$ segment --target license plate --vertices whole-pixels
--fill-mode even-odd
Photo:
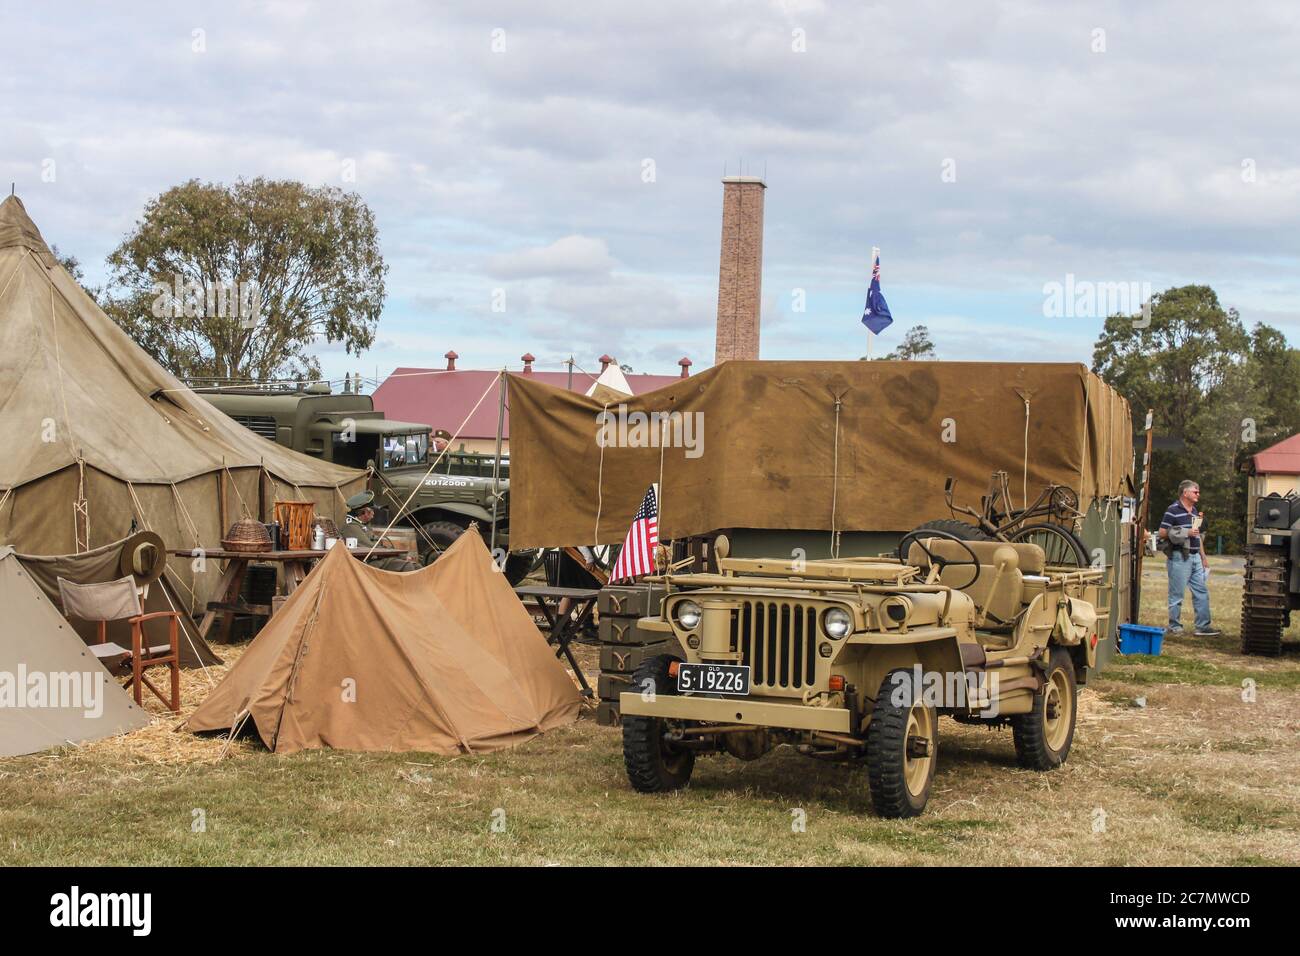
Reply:
[[[681,663],[678,670],[677,687],[679,693],[711,693],[732,696],[747,696],[750,692],[750,676],[751,668],[747,666],[697,663]]]

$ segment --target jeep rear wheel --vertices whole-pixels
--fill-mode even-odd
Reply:
[[[934,777],[937,760],[938,738],[937,712],[923,702],[920,687],[915,687],[913,670],[901,668],[888,672],[879,690],[867,733],[867,764],[871,796],[877,813],[886,818],[899,818],[919,815],[925,808]]]
[[[695,762],[695,752],[675,746],[664,737],[671,728],[670,723],[662,718],[624,714],[622,718],[623,752],[628,779],[635,790],[645,793],[665,792],[680,789],[689,781]],[[634,672],[630,692],[670,695],[675,693],[668,668],[673,658],[659,656],[646,661]]]
[[[1067,760],[1074,734],[1077,712],[1077,691],[1073,661],[1063,647],[1052,647],[1044,690],[1034,698],[1030,713],[1010,717],[1019,766],[1042,771],[1055,769]]]

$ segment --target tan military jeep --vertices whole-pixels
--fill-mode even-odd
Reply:
[[[1038,545],[960,539],[952,534],[926,529],[907,534],[893,557],[805,561],[729,558],[724,537],[714,547],[719,573],[669,574],[659,617],[642,618],[637,625],[676,638],[676,652],[646,661],[621,699],[624,759],[630,783],[641,792],[669,791],[687,784],[698,754],[723,751],[748,761],[785,742],[810,757],[865,758],[873,804],[882,816],[918,815],[927,804],[938,754],[938,716],[993,726],[1010,722],[1020,765],[1041,770],[1056,768],[1067,759],[1075,729],[1077,684],[1085,681],[1107,627],[1102,570],[1047,567]]]

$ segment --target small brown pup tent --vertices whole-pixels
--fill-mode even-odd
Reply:
[[[267,747],[278,754],[325,747],[354,750],[431,752],[448,755],[505,749],[575,719],[581,701],[577,689],[495,565],[479,534],[464,534],[433,565],[410,573],[389,572],[365,564],[341,548],[334,548],[303,581],[186,724],[194,732],[238,727],[247,713]]]
[[[364,473],[316,460],[261,438],[218,411],[162,367],[115,324],[57,262],[16,196],[0,201],[0,449],[0,540],[24,552],[84,552],[126,536],[133,525],[160,533],[169,548],[216,548],[231,522],[246,512],[269,522],[275,498],[314,500],[317,512],[343,523],[346,497],[364,488]],[[176,567],[174,578],[192,611],[202,610],[220,575],[209,561],[211,573],[194,575],[187,564]]]
[[[0,629],[0,757],[28,754],[60,746],[95,740],[145,727],[152,721],[148,713],[136,705],[89,650],[25,568],[11,547],[0,546],[0,608],[4,608]]]
[[[58,578],[63,578],[76,584],[103,583],[118,579],[129,573],[123,562],[123,552],[134,539],[129,537],[80,554],[54,555],[14,555],[23,568],[56,608],[60,605]],[[182,600],[170,583],[171,570],[166,563],[166,554],[158,555],[161,574],[149,582],[142,604],[144,612],[180,611],[179,654],[181,667],[188,668],[220,664],[221,660],[200,635]],[[125,620],[108,622],[107,640],[123,647],[131,647],[130,626]],[[144,623],[145,636],[154,644],[167,642],[169,624],[164,618]],[[73,618],[69,623],[86,644],[97,641],[97,624]]]

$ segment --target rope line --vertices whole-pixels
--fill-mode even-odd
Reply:
[[[606,444],[603,435],[600,441],[600,451],[598,469],[598,499],[593,540],[593,546],[599,543],[599,530],[601,518],[603,511],[603,467]],[[602,423],[607,424],[606,417],[609,403],[605,402],[602,409]]]
[[[383,539],[396,524],[400,517],[405,511],[407,506],[423,486],[423,482],[431,475],[448,450],[491,391],[499,385],[499,377],[505,374],[504,368],[491,382],[462,422],[444,448],[430,465],[422,478],[415,485],[410,493],[395,514],[391,522],[376,539],[363,559],[367,560]]]

